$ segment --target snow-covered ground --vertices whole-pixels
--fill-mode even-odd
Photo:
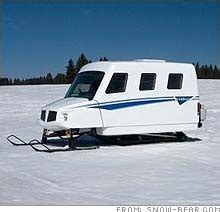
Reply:
[[[160,143],[124,146],[106,146],[96,150],[86,151],[61,152],[52,154],[35,152],[29,147],[15,147],[6,142],[6,136],[13,133],[27,140],[34,138],[40,139],[42,131],[36,121],[39,112],[42,105],[62,97],[66,91],[68,86],[64,85],[16,86],[0,87],[0,187],[0,205],[92,205],[153,204],[220,204],[220,81],[214,80],[199,80],[200,100],[208,107],[208,117],[202,128],[194,132],[187,133],[188,136],[201,139],[201,141],[178,143]]]

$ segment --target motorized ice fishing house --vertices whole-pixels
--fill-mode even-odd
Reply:
[[[205,118],[205,111],[199,102],[199,98],[197,82],[197,78],[194,66],[190,64],[167,62],[163,60],[149,60],[144,59],[135,61],[95,62],[84,66],[77,75],[64,98],[49,104],[43,107],[39,118],[39,122],[44,128],[46,132],[51,131],[59,133],[67,132],[67,134],[73,134],[83,132],[92,132],[93,134],[105,136],[154,133],[179,132],[198,129],[197,128],[202,126],[202,122]]]

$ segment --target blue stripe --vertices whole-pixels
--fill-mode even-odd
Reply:
[[[124,102],[112,104],[108,104],[104,105],[102,104],[94,106],[89,107],[91,108],[97,108],[109,110],[114,110],[124,108],[135,106],[137,106],[149,104],[165,102],[171,101],[175,101],[175,99],[173,98],[171,99],[162,99],[148,100],[136,101]]]
[[[147,100],[162,99],[170,99],[175,97],[150,97],[148,98],[140,98],[132,99],[120,100],[105,102],[101,103],[101,104],[116,103],[126,102],[135,101]]]
[[[91,104],[80,106],[78,107],[86,107],[84,106],[91,108],[97,108],[109,110],[113,110],[130,107],[134,106],[138,106],[142,105],[158,103],[165,102],[176,101],[180,105],[184,104],[186,101],[193,100],[197,100],[198,98],[198,96],[197,96],[193,98],[193,96],[172,96],[168,97],[159,97],[141,98],[134,99],[120,100],[107,102]]]
[[[119,104],[117,103],[127,102],[136,101],[147,100],[162,99],[169,99],[173,98],[172,99],[175,97],[151,97],[149,98],[141,98],[131,99],[121,100],[111,101],[99,103],[99,105],[108,104],[112,104],[116,103]],[[85,106],[81,106],[79,107],[83,107],[87,106],[88,107],[93,106],[97,106],[97,104],[96,104],[92,103],[94,104],[83,105]]]

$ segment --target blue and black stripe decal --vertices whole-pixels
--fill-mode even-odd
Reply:
[[[152,100],[146,99],[147,100],[135,101],[122,102],[116,103],[101,104],[99,105],[93,106],[90,108],[97,108],[109,110],[114,110],[124,108],[130,107],[143,105],[157,103],[162,102],[175,101],[175,99],[156,99]]]
[[[178,96],[174,97],[160,97],[146,98],[134,99],[118,101],[106,102],[98,104],[96,104],[86,105],[90,108],[98,108],[108,110],[114,110],[131,107],[144,105],[151,104],[160,103],[164,102],[177,101],[179,105],[181,105],[191,99],[192,100],[196,100],[199,98],[194,98],[192,99],[193,96]]]

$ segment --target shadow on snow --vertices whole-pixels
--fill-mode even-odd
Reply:
[[[194,142],[201,141],[201,139],[199,138],[195,138],[189,137],[187,136],[185,141],[179,141],[178,142],[176,138],[163,138],[151,136],[140,136],[136,135],[122,136],[108,136],[110,137],[104,136],[100,136],[97,138],[90,136],[86,135],[78,137],[74,141],[76,146],[82,147],[91,146],[122,146],[143,145],[151,144],[166,143],[170,143],[174,142],[177,143],[190,142]],[[54,139],[48,140],[46,144],[51,146],[58,147],[63,147],[67,145],[68,143],[66,139],[62,139],[58,138],[60,139]]]

